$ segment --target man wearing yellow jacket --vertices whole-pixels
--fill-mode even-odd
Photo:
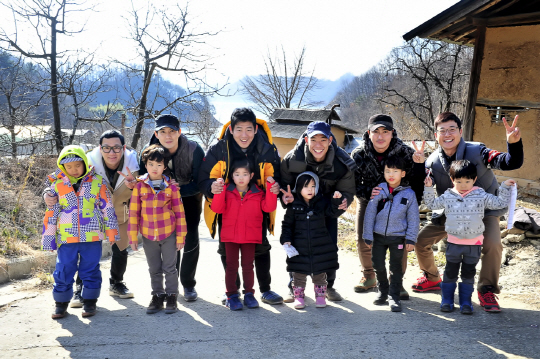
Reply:
[[[252,110],[247,108],[238,108],[233,111],[230,122],[224,125],[220,137],[219,142],[209,148],[202,163],[199,175],[199,188],[206,198],[204,208],[205,220],[212,236],[221,230],[221,216],[213,212],[210,207],[213,196],[224,190],[224,186],[215,181],[219,178],[225,179],[225,187],[229,181],[230,167],[235,160],[247,158],[255,173],[253,179],[259,187],[266,189],[267,178],[271,176],[276,181],[270,190],[274,193],[279,195],[280,167],[280,158],[276,147],[273,143],[270,131],[265,121],[257,119]],[[256,273],[261,293],[261,301],[270,304],[279,304],[283,303],[283,298],[270,289],[271,278],[270,271],[270,245],[267,238],[267,231],[273,234],[275,217],[275,211],[263,217],[263,239],[262,244],[256,244],[255,263]],[[220,242],[218,252],[221,256],[222,264],[226,266],[224,245]],[[239,288],[239,277],[236,282]]]

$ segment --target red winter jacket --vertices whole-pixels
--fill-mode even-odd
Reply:
[[[230,183],[226,189],[219,194],[214,195],[211,207],[213,212],[222,214],[222,225],[220,238],[222,242],[245,243],[262,243],[262,233],[263,211],[269,213],[277,209],[277,196],[270,191],[271,183],[267,183],[266,190],[266,194],[257,186],[253,184],[249,189],[242,199],[234,183]]]

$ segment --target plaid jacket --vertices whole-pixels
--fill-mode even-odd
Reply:
[[[139,181],[133,191],[130,204],[128,227],[128,236],[130,240],[130,244],[139,242],[137,236],[139,231],[146,238],[153,241],[159,241],[165,239],[176,231],[177,243],[184,243],[184,239],[187,231],[183,205],[178,187],[169,183],[169,177],[164,176],[166,188],[156,193],[150,184],[148,173],[138,178]]]

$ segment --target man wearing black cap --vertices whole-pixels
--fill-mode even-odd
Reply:
[[[302,135],[293,149],[285,155],[281,163],[281,175],[283,187],[288,189],[284,194],[282,198],[284,204],[290,203],[293,199],[290,187],[294,186],[297,176],[306,171],[313,171],[320,178],[320,190],[324,197],[330,200],[335,191],[341,192],[344,199],[339,209],[345,210],[354,198],[355,188],[355,182],[354,171],[356,166],[347,153],[337,145],[332,134],[330,125],[320,120],[309,124],[306,131]],[[331,301],[342,301],[340,294],[333,288],[337,271],[327,272],[328,286],[326,296]],[[333,240],[337,243],[338,231],[337,218],[326,218],[326,226]],[[286,301],[294,301],[291,296]]]
[[[351,155],[358,168],[355,173],[356,183],[356,194],[358,201],[356,223],[358,253],[362,267],[363,276],[359,284],[354,287],[355,292],[364,292],[376,287],[376,280],[371,257],[371,250],[365,243],[363,239],[364,215],[374,188],[378,189],[377,185],[385,181],[384,176],[384,170],[386,159],[390,156],[396,156],[405,159],[406,165],[406,175],[401,184],[410,186],[415,191],[418,202],[421,200],[423,191],[423,182],[425,175],[423,145],[416,151],[402,142],[398,137],[393,125],[393,120],[389,115],[379,114],[371,117],[368,122],[368,129],[363,136],[363,143],[354,150]],[[410,299],[408,294],[403,287],[399,296],[403,300]],[[407,256],[403,257],[403,272],[405,272]]]
[[[168,150],[171,155],[165,174],[175,180],[180,187],[180,192],[183,202],[187,228],[183,258],[182,261],[180,251],[177,252],[177,267],[181,283],[184,288],[184,300],[193,301],[197,299],[195,275],[199,257],[199,234],[198,230],[202,209],[202,195],[198,188],[198,174],[204,155],[204,151],[198,143],[189,139],[181,133],[179,120],[176,116],[169,114],[157,116],[154,134],[145,148],[153,144],[159,143]],[[147,172],[140,158],[140,176]]]

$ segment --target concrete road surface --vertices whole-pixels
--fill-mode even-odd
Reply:
[[[403,301],[404,309],[402,313],[391,313],[388,308],[373,305],[375,292],[359,294],[352,290],[360,278],[359,260],[353,254],[340,252],[340,268],[335,286],[344,297],[344,301],[330,304],[324,309],[315,308],[312,288],[308,281],[306,310],[295,310],[291,304],[272,306],[261,303],[261,308],[232,312],[221,305],[220,297],[224,292],[224,273],[217,251],[217,240],[211,239],[205,226],[201,221],[201,253],[197,274],[199,300],[189,303],[179,300],[179,311],[171,316],[161,312],[154,315],[144,314],[150,299],[150,284],[144,252],[140,251],[130,256],[125,281],[136,297],[132,299],[118,299],[108,295],[108,280],[109,261],[102,261],[103,289],[96,316],[85,320],[81,316],[81,309],[69,309],[68,317],[56,321],[51,319],[53,300],[49,290],[23,289],[24,285],[19,282],[0,287],[0,301],[12,302],[0,311],[0,358],[260,358],[508,358],[540,358],[540,313],[516,302],[501,300],[502,314],[490,314],[482,311],[474,297],[475,311],[473,316],[460,315],[459,310],[449,314],[439,312],[439,294],[411,294],[411,301]],[[272,238],[272,289],[285,296],[288,276],[285,270],[285,256],[277,236]],[[404,278],[407,286],[418,276],[418,267],[412,267]]]

